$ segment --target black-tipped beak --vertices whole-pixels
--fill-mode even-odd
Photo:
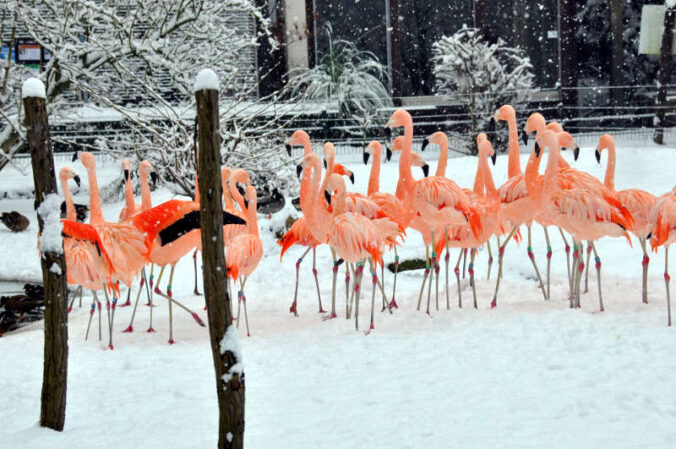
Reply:
[[[494,152],[492,156],[491,157],[492,162],[494,166],[496,165],[497,155],[498,154]]]
[[[354,185],[355,182],[354,173],[350,173],[349,178],[352,184]]]
[[[577,158],[578,160],[580,150],[579,147],[576,147],[573,151],[574,156],[574,160],[577,161]]]
[[[124,171],[124,175],[125,181],[128,181],[130,179],[130,175],[129,170],[125,169]]]
[[[388,141],[391,140],[392,134],[392,132],[390,128],[389,127],[385,127],[384,132],[385,136]]]
[[[327,204],[331,205],[331,196],[329,192],[325,190],[324,192],[324,196],[327,202]]]
[[[228,224],[245,225],[246,221],[242,219],[242,218],[224,211],[223,212],[223,223],[224,225]]]
[[[367,165],[369,160],[370,155],[371,154],[365,151],[363,153],[363,161],[365,165]]]
[[[285,146],[288,156],[291,157],[292,153],[292,148],[290,144],[286,144]]]
[[[303,168],[301,165],[297,165],[296,168],[297,177],[300,177],[302,172]]]
[[[424,138],[422,142],[421,151],[424,152],[426,148],[429,144],[429,142],[428,138]]]
[[[494,131],[496,127],[496,122],[494,116],[491,116],[490,120],[489,121],[488,127],[489,131]]]
[[[156,185],[159,177],[155,171],[152,171],[150,174],[152,183],[154,187]]]
[[[78,152],[76,152],[73,154],[72,161],[73,162],[75,161],[78,160]]]
[[[601,159],[601,154],[597,148],[595,151],[595,156],[598,164],[599,163],[600,165]]]
[[[522,129],[521,132],[521,138],[524,144],[525,145],[527,146],[528,144],[529,136],[525,129]]]
[[[426,177],[429,175],[429,166],[430,165],[426,164],[421,167],[425,178]]]
[[[81,179],[80,179],[79,175],[75,175],[73,178],[74,181],[79,188],[81,184]]]
[[[344,261],[345,260],[341,258],[336,261],[336,266],[337,266],[341,265]]]
[[[327,167],[327,160],[325,159],[324,158],[323,163],[324,169],[328,168]]]
[[[391,149],[388,147],[386,147],[386,160],[389,161],[390,161],[393,153]]]
[[[243,198],[244,205],[247,210],[248,210],[249,201],[245,198]]]
[[[534,147],[534,150],[536,157],[540,157],[541,149],[539,144],[536,140]]]

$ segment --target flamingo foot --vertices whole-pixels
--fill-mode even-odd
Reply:
[[[496,308],[497,306],[497,301],[495,297],[491,302],[491,309]]]
[[[149,302],[148,301],[145,305],[145,306],[150,307],[156,307],[153,303]]]
[[[325,311],[320,305],[318,313],[327,313],[326,309]]]
[[[393,308],[398,309],[398,305],[394,297],[393,297],[389,304],[389,309],[391,310]]]
[[[146,332],[149,333],[154,333],[156,332],[154,328],[153,327],[149,327]]]
[[[114,346],[111,344],[109,344],[108,347],[110,350],[114,350]]]
[[[126,302],[119,305],[119,307],[124,308],[122,307],[127,307],[131,306],[131,303],[128,299]]]
[[[175,341],[172,339],[170,339],[169,338],[168,343],[171,345],[175,344]]]
[[[193,318],[197,323],[199,325],[202,327],[206,327],[205,323],[203,321],[197,314],[198,313],[192,313],[192,316]]]
[[[68,308],[68,313],[71,313],[72,309],[72,306]]]
[[[162,292],[158,287],[157,285],[154,289],[154,292],[157,294],[162,294]]]
[[[323,317],[322,316],[322,320],[325,321],[330,320],[338,317],[337,316],[335,313],[333,313]]]
[[[374,326],[375,325],[371,324],[369,329],[365,334],[367,337],[371,332],[373,329],[374,331]]]
[[[125,333],[132,333],[133,331],[133,327],[134,326],[130,325],[122,332]]]
[[[294,301],[290,307],[289,310],[289,312],[294,314],[294,316],[298,316],[297,309],[297,301],[294,300]]]

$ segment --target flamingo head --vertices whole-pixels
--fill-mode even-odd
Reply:
[[[425,177],[429,176],[429,166],[424,159],[420,154],[415,152],[411,152],[411,165],[416,167],[420,167],[422,170]]]
[[[73,161],[77,160],[79,159],[83,165],[87,168],[91,168],[96,169],[96,160],[93,154],[89,152],[81,151],[77,151],[73,157]]]
[[[79,188],[81,182],[80,177],[69,167],[65,166],[60,169],[59,173],[59,177],[62,181],[66,181],[69,179],[73,179]]]
[[[412,119],[410,115],[406,110],[402,109],[396,109],[388,121],[385,128],[385,133],[387,140],[391,140],[391,130],[394,128],[402,127],[408,124],[412,123]]]
[[[496,154],[490,141],[486,138],[479,142],[478,141],[479,149],[479,157],[490,157],[494,166],[496,162]]]
[[[441,147],[444,146],[448,147],[448,139],[447,135],[443,132],[437,131],[427,138],[423,140],[421,151],[424,151],[427,145],[431,143],[437,145]]]
[[[511,118],[516,119],[516,113],[514,108],[511,105],[507,104],[500,107],[494,114],[493,119],[496,123],[502,120],[505,121]]]
[[[158,182],[158,176],[151,164],[148,160],[143,160],[139,165],[139,172],[145,176],[150,177],[153,184],[153,187]]]
[[[131,162],[126,158],[122,160],[122,165],[125,181],[129,180],[130,179],[131,167]]]
[[[321,164],[319,156],[313,153],[305,156],[301,163],[297,165],[296,170],[299,177],[304,169],[309,169],[314,168],[317,170],[319,170]]]
[[[477,147],[480,148],[483,141],[487,140],[487,134],[482,132],[478,134],[476,139]]]
[[[563,131],[556,133],[557,139],[558,137],[559,145],[564,149],[572,149],[574,154],[574,159],[577,160],[579,156],[579,152],[580,150],[574,139],[570,133]]]
[[[564,130],[562,126],[559,122],[553,121],[552,121],[546,125],[546,129],[553,131],[557,133],[563,132]]]
[[[324,168],[327,168],[328,161],[333,162],[335,159],[335,148],[334,143],[326,141],[323,147],[324,161]]]
[[[391,158],[394,151],[402,151],[404,147],[404,137],[402,136],[397,136],[392,143],[391,147],[386,148],[386,159],[388,162]]]
[[[289,157],[291,157],[291,151],[294,145],[301,145],[304,143],[309,143],[310,139],[309,135],[303,130],[296,130],[292,135],[286,145],[286,150]]]
[[[324,191],[324,195],[328,204],[331,205],[331,199],[333,195],[340,195],[345,193],[346,189],[345,181],[340,175],[336,174],[331,174],[328,179],[326,190]]]
[[[528,118],[526,124],[524,128],[524,133],[522,137],[526,146],[528,142],[528,137],[531,133],[535,132],[539,132],[543,131],[546,127],[546,121],[543,115],[539,113],[532,113]]]
[[[614,140],[612,136],[608,134],[603,134],[600,138],[598,144],[596,148],[595,155],[597,162],[600,163],[601,161],[601,153],[603,150],[607,150],[615,145]]]
[[[243,184],[244,186],[248,186],[252,184],[249,175],[245,170],[241,169],[235,169],[231,174],[229,179],[229,183],[237,186],[237,184]]]
[[[245,205],[248,209],[250,204],[256,211],[257,205],[257,193],[255,187],[251,185],[248,185],[245,190],[244,199]]]
[[[382,150],[382,145],[376,140],[372,140],[366,148],[363,154],[363,160],[365,165],[368,164],[369,156],[374,153],[381,154]]]

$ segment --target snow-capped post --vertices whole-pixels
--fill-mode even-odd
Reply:
[[[664,129],[666,116],[667,98],[667,91],[670,80],[672,50],[673,34],[673,29],[676,17],[676,0],[665,0],[665,6],[664,27],[663,27],[660,50],[660,59],[658,77],[658,91],[656,99],[657,112],[656,117],[657,121],[654,136],[654,142],[658,144],[664,144]]]
[[[22,96],[25,113],[26,135],[31,157],[35,189],[35,206],[37,210],[40,235],[41,263],[45,297],[43,382],[42,387],[40,425],[59,431],[63,431],[65,420],[67,381],[68,351],[68,328],[66,268],[61,234],[60,201],[57,195],[57,188],[46,106],[45,86],[38,78],[30,78],[22,85]]]
[[[203,288],[207,307],[210,337],[215,370],[219,411],[219,433],[218,448],[243,448],[244,430],[245,383],[237,330],[231,321],[230,298],[226,285],[223,234],[221,171],[218,94],[218,77],[212,69],[203,69],[198,73],[194,88],[196,98],[199,157],[198,179],[200,199],[203,276],[204,280]]]

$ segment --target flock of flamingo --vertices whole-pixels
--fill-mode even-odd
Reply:
[[[599,306],[602,312],[601,261],[594,243],[603,237],[624,237],[631,244],[630,232],[638,238],[643,251],[642,301],[647,303],[648,239],[654,251],[660,246],[665,246],[665,279],[667,290],[668,322],[671,326],[668,262],[668,247],[676,238],[676,188],[659,197],[638,189],[616,191],[614,186],[615,148],[611,135],[602,135],[595,154],[600,163],[602,150],[609,152],[605,183],[587,173],[573,168],[560,156],[561,149],[574,149],[576,159],[579,149],[571,135],[555,122],[548,123],[539,112],[528,117],[524,135],[535,133],[535,143],[523,173],[520,165],[519,136],[514,108],[506,104],[495,113],[495,121],[506,121],[509,129],[508,181],[496,188],[488,160],[495,162],[495,152],[485,133],[477,135],[478,163],[473,188],[463,188],[445,176],[448,156],[448,137],[440,131],[423,140],[423,151],[429,144],[441,147],[436,173],[429,177],[428,166],[420,155],[412,151],[413,121],[404,109],[395,110],[385,128],[388,141],[393,129],[403,127],[403,134],[393,140],[385,155],[389,161],[393,151],[400,151],[398,183],[394,194],[378,191],[383,145],[373,140],[364,152],[364,164],[373,157],[367,194],[347,192],[344,176],[354,182],[352,171],[335,162],[335,147],[328,141],[323,148],[325,173],[322,177],[322,160],[313,152],[308,134],[300,130],[293,133],[286,147],[290,157],[292,146],[303,145],[304,156],[296,171],[301,178],[300,205],[303,214],[280,240],[281,258],[290,247],[298,245],[308,248],[296,262],[296,286],[290,312],[297,315],[299,270],[301,262],[311,249],[313,253],[313,271],[320,313],[327,313],[323,319],[337,318],[336,294],[339,265],[345,264],[345,307],[347,320],[354,314],[355,326],[359,330],[359,305],[364,269],[368,266],[372,283],[369,333],[374,327],[375,296],[378,291],[382,294],[382,310],[391,312],[397,305],[395,298],[399,257],[396,250],[410,228],[420,231],[426,248],[426,265],[417,300],[418,311],[427,289],[426,310],[430,313],[433,283],[437,311],[439,307],[440,258],[444,250],[446,307],[450,309],[449,284],[450,248],[461,249],[454,269],[457,285],[458,307],[463,307],[459,265],[463,255],[471,257],[468,267],[475,309],[477,304],[474,270],[475,257],[480,247],[488,247],[488,279],[493,261],[490,238],[497,242],[498,266],[492,307],[496,307],[502,273],[505,248],[511,239],[521,240],[520,225],[527,225],[527,250],[545,300],[550,298],[550,273],[552,253],[547,227],[556,226],[565,244],[570,307],[580,307],[581,279],[593,251],[598,281]],[[83,288],[91,291],[93,299],[86,334],[87,339],[96,309],[101,340],[102,305],[97,292],[104,292],[109,335],[109,348],[113,348],[113,322],[120,292],[120,282],[128,287],[127,301],[119,306],[131,306],[130,293],[135,277],[141,279],[127,332],[134,332],[133,324],[142,290],[146,291],[150,313],[148,332],[154,332],[152,317],[154,293],[169,303],[169,343],[173,343],[173,305],[187,311],[199,325],[205,326],[197,314],[172,296],[172,285],[176,263],[192,252],[195,275],[195,292],[197,296],[197,252],[201,249],[199,190],[195,179],[195,201],[173,199],[153,207],[149,181],[157,178],[148,160],[139,164],[142,204],[135,203],[131,180],[131,163],[125,159],[122,164],[125,177],[125,205],[117,222],[104,221],[96,175],[96,160],[90,152],[77,152],[72,160],[80,159],[88,174],[91,216],[89,224],[79,222],[68,184],[71,178],[79,185],[81,180],[70,167],[61,168],[60,179],[68,214],[62,221],[68,284],[78,286],[81,301]],[[237,324],[242,304],[248,335],[249,328],[244,289],[248,276],[255,270],[263,256],[263,245],[258,232],[256,190],[245,170],[222,167],[224,240],[228,281],[239,282]],[[316,248],[328,244],[334,262],[330,312],[323,309],[316,265]],[[542,278],[532,250],[531,228],[534,221],[543,227],[547,243],[546,282]],[[391,299],[385,294],[383,253],[394,251],[394,273]],[[165,292],[158,288],[166,266],[171,268]],[[544,149],[550,150],[544,175],[538,173]],[[417,180],[412,176],[412,166],[423,168],[424,178]],[[583,243],[587,241],[587,258],[584,262]],[[154,275],[155,266],[161,267],[157,280]]]

